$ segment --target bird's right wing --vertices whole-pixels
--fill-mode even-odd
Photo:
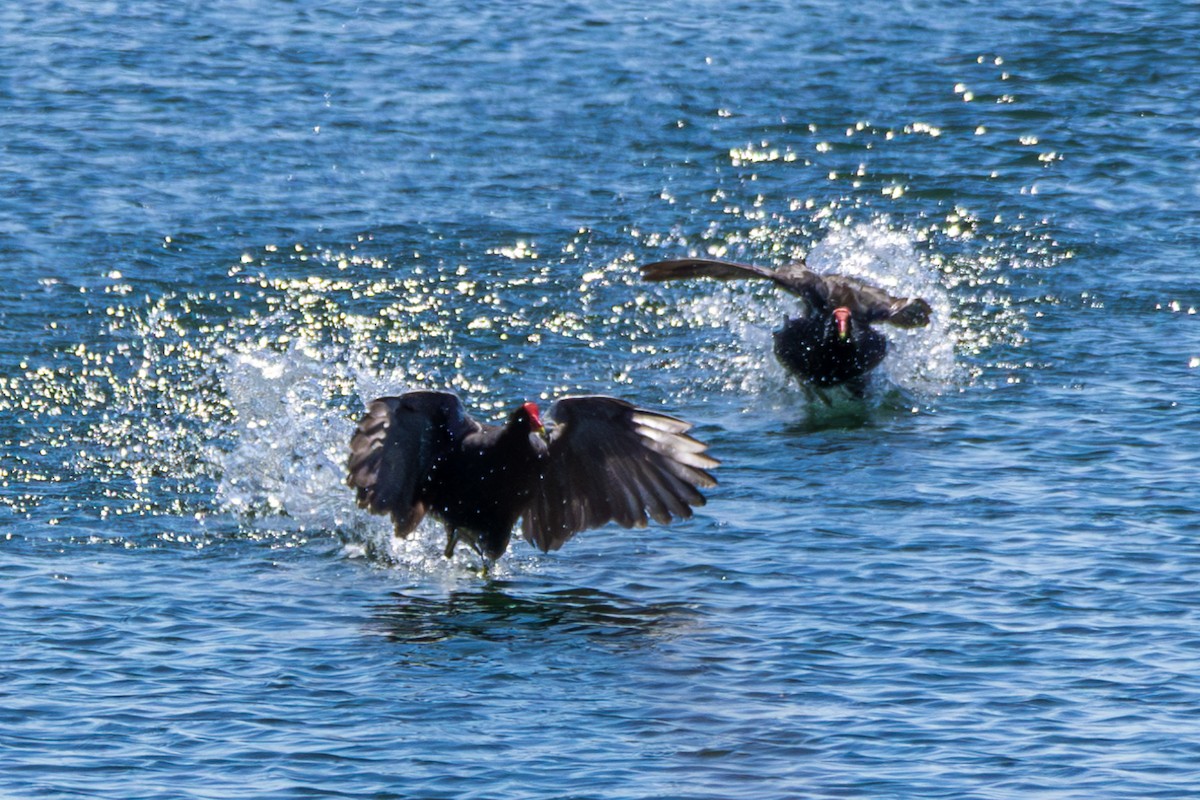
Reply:
[[[472,422],[457,397],[451,393],[420,391],[393,397],[378,398],[370,403],[351,440],[347,484],[357,490],[358,506],[378,514],[391,513],[397,535],[408,535],[424,517],[427,509],[417,496],[420,485]]]
[[[803,261],[792,262],[775,269],[749,264],[711,259],[685,258],[650,263],[641,267],[643,280],[656,282],[704,277],[722,280],[770,280],[785,291],[803,298],[812,308],[821,308],[827,295],[827,290],[821,277],[807,268]]]
[[[704,277],[722,280],[755,279],[775,280],[775,270],[754,265],[710,259],[692,258],[684,258],[654,262],[641,267],[643,281],[660,281],[677,280]]]
[[[715,481],[707,471],[719,463],[704,453],[706,446],[686,434],[691,425],[677,418],[641,409],[616,398],[600,396],[564,398],[555,403],[548,414],[555,422],[539,488],[523,516],[524,537],[544,551],[557,549],[577,532],[613,521],[625,527],[644,527],[650,517],[661,523],[692,516],[691,507],[705,504],[698,488],[715,486]]]

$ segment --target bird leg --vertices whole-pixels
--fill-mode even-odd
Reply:
[[[480,543],[480,537],[478,533],[473,531],[468,530],[461,536],[461,540],[470,547],[473,552],[481,558],[481,567],[478,574],[482,578],[488,578],[495,560],[484,553],[484,549]]]
[[[866,381],[864,376],[859,377],[848,381],[844,384],[850,396],[856,400],[864,400],[866,393]]]
[[[814,404],[818,401],[827,407],[832,406],[832,401],[823,390],[804,382],[799,383],[809,404]]]
[[[448,541],[443,555],[448,559],[453,557],[456,546],[460,541],[465,544],[481,558],[481,568],[479,573],[480,577],[486,578],[490,576],[491,569],[496,560],[485,555],[475,536],[469,530],[463,531],[456,527],[448,527]]]

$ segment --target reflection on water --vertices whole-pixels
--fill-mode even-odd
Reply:
[[[863,399],[847,398],[831,404],[813,400],[807,401],[804,407],[804,413],[794,420],[785,423],[784,430],[792,434],[800,435],[835,429],[851,429],[871,426],[882,411],[873,406]]]
[[[547,637],[578,638],[624,642],[623,647],[636,646],[636,642],[651,636],[658,637],[695,619],[696,611],[683,603],[639,603],[622,596],[589,588],[567,588],[525,595],[518,593],[521,584],[511,581],[489,581],[436,598],[395,592],[391,603],[373,608],[373,624],[394,641],[406,643],[431,643],[464,637],[489,641],[506,641],[531,637],[544,641]]]

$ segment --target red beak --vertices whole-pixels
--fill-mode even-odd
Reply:
[[[844,339],[848,337],[851,314],[850,310],[845,307],[839,307],[833,310],[833,315],[838,327],[839,339]]]

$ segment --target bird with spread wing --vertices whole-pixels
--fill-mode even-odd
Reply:
[[[482,423],[470,416],[456,394],[436,391],[414,391],[392,397],[381,397],[370,403],[351,440],[347,484],[356,490],[358,505],[374,513],[391,515],[396,536],[407,537],[427,514],[444,523],[447,533],[446,557],[452,557],[457,543],[464,542],[490,563],[507,552],[512,530],[520,519],[524,538],[545,552],[558,549],[578,532],[613,522],[627,528],[646,526],[651,519],[662,524],[692,516],[692,507],[705,505],[700,490],[716,485],[708,471],[720,463],[704,453],[708,447],[687,434],[692,425],[674,417],[636,407],[624,400],[603,396],[566,397],[552,404],[544,424],[537,405],[527,401],[511,412],[502,426]]]
[[[894,297],[878,287],[854,278],[838,275],[823,275],[810,270],[802,261],[786,264],[777,269],[713,259],[685,258],[650,263],[641,267],[643,280],[656,282],[701,278],[724,280],[768,280],[804,302],[803,316],[785,320],[783,327],[774,334],[774,349],[780,363],[805,386],[822,387],[846,385],[853,394],[861,396],[866,374],[881,363],[887,352],[887,339],[871,325],[883,323],[902,328],[922,327],[929,323],[932,308],[925,299]]]

